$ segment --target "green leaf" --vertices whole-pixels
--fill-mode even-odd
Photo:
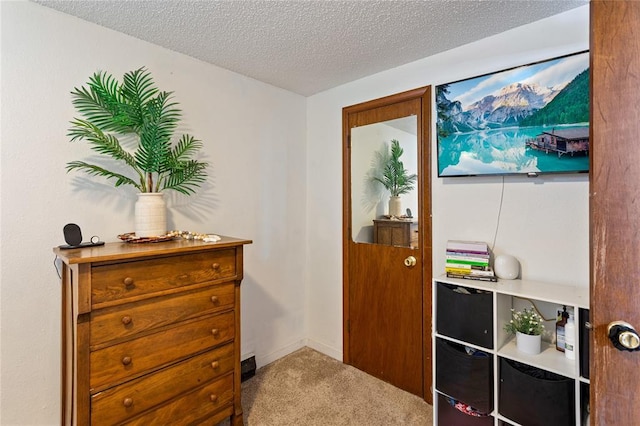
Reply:
[[[71,141],[86,139],[90,143],[93,150],[101,154],[110,156],[117,160],[123,160],[130,166],[135,168],[136,164],[132,155],[122,148],[117,138],[110,134],[106,134],[93,124],[85,120],[76,119],[72,122],[73,126],[69,131],[68,136],[72,137]]]
[[[160,92],[157,97],[150,99],[145,107],[145,113],[146,121],[139,131],[140,141],[140,146],[136,156],[136,161],[139,167],[149,172],[161,172],[170,159],[171,145],[171,138],[178,121],[179,115],[179,111],[174,107],[175,103],[170,102],[170,93],[166,92]]]
[[[101,167],[96,165],[89,164],[85,162],[79,161],[68,162],[66,168],[68,172],[74,170],[81,170],[91,175],[96,176],[100,176],[104,177],[108,179],[116,179],[115,187],[127,184],[135,187],[142,191],[142,190],[138,184],[128,177],[121,174],[112,172]]]
[[[206,171],[207,163],[199,162],[195,160],[188,160],[190,161],[180,163],[180,166],[175,168],[171,174],[164,179],[159,190],[168,189],[172,189],[187,195],[194,193],[196,188],[198,188],[202,182],[206,181]]]
[[[174,164],[185,160],[192,155],[194,155],[202,146],[202,142],[189,135],[183,135],[176,146],[172,149],[171,154],[171,162]]]

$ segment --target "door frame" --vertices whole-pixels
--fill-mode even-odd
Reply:
[[[640,29],[640,4],[634,1],[592,0],[590,4],[590,77],[591,91],[590,162],[590,319],[592,326],[590,341],[590,425],[603,426],[613,424],[623,426],[638,424],[637,406],[640,401],[640,382],[636,379],[640,364],[640,353],[616,350],[608,338],[608,325],[613,321],[623,320],[640,330],[640,309],[636,306],[640,290],[636,282],[640,273],[637,259],[640,249],[637,234],[640,229],[637,202],[640,195],[640,170],[637,161],[640,156],[640,149],[636,141],[640,125],[637,119],[640,109],[637,101],[640,94],[637,75],[640,71],[639,46],[636,35]]]
[[[432,379],[432,241],[431,176],[432,124],[432,107],[433,103],[431,86],[423,87],[392,95],[357,104],[343,108],[342,122],[343,126],[343,279],[343,363],[351,364],[350,350],[349,309],[350,281],[350,247],[354,243],[352,239],[351,220],[352,215],[350,174],[351,158],[349,115],[406,101],[418,99],[421,101],[421,112],[418,118],[418,186],[419,190],[418,207],[419,244],[421,248],[423,313],[422,317],[423,387],[424,401],[433,404],[431,391]]]

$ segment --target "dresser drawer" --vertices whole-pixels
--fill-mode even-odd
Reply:
[[[235,249],[217,251],[165,257],[123,263],[94,266],[91,270],[91,300],[92,306],[110,302],[139,298],[141,296],[214,280],[232,277],[236,275],[236,264]]]
[[[97,350],[90,353],[91,370],[90,379],[90,387],[93,392],[100,390],[108,385],[117,384],[130,377],[134,377],[148,371],[154,370],[184,358],[190,355],[219,345],[232,340],[234,336],[234,311],[206,317],[196,321],[187,321],[166,330]]]
[[[234,359],[233,344],[229,344],[222,347],[191,358],[176,365],[159,371],[152,375],[148,375],[96,394],[91,397],[91,415],[92,423],[96,425],[116,424],[141,413],[154,406],[170,400],[190,390],[232,371],[234,367]]]
[[[134,335],[138,333],[206,314],[233,308],[235,299],[234,286],[233,282],[224,284],[212,286],[202,289],[149,299],[123,305],[98,310],[91,312],[91,336],[90,341],[92,346]]]
[[[142,426],[155,425],[187,425],[196,424],[208,416],[208,424],[216,424],[233,411],[227,410],[220,415],[219,411],[231,405],[234,396],[233,381],[233,373],[219,379],[214,382],[187,394],[165,405],[153,409],[132,420],[122,423],[128,425],[138,425]]]

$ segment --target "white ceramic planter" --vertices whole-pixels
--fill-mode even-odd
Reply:
[[[541,353],[541,335],[530,335],[519,332],[516,332],[516,345],[518,350],[524,353],[535,355]]]
[[[389,203],[389,215],[398,217],[402,214],[401,209],[402,211],[402,206],[400,197],[398,196],[390,196]]]
[[[166,204],[163,198],[164,193],[139,193],[137,201],[135,205],[135,233],[137,237],[153,237],[165,235],[167,231],[166,220]]]

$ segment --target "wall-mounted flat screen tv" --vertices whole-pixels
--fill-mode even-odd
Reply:
[[[438,173],[439,177],[518,174],[533,176],[549,173],[584,173],[589,171],[589,52],[585,51],[494,73],[436,86]]]

